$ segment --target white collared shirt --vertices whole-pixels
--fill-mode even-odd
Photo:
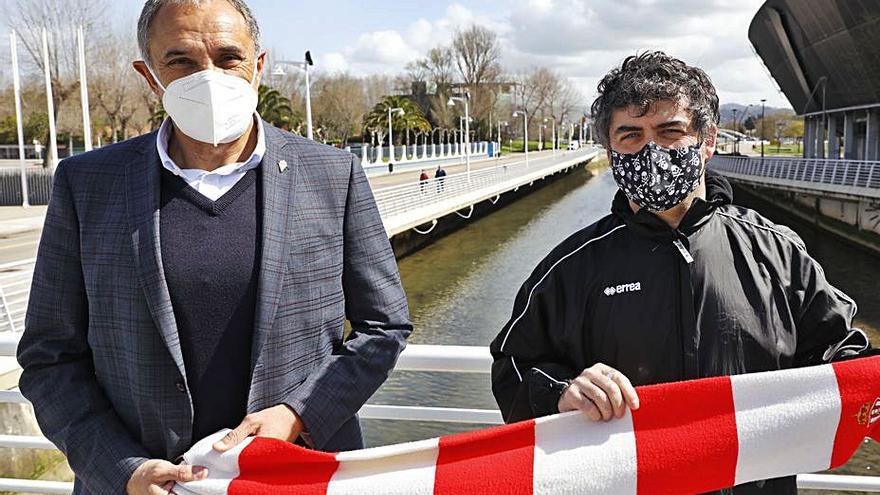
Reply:
[[[159,156],[164,168],[180,177],[191,187],[214,202],[225,194],[244,176],[246,172],[259,166],[265,153],[266,145],[262,119],[255,113],[257,136],[257,141],[253,152],[248,160],[222,166],[212,171],[208,171],[200,169],[181,169],[170,157],[168,153],[168,145],[173,123],[169,117],[164,120],[159,130],[156,143]]]

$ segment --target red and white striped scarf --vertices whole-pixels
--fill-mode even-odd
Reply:
[[[690,494],[715,490],[750,481],[824,470],[846,463],[867,435],[880,440],[880,356],[813,367],[639,387],[640,409],[608,423],[592,423],[580,413],[568,413],[477,431],[421,441],[341,453],[321,453],[276,440],[255,437],[223,455],[211,451],[211,444],[222,436],[223,431],[198,443],[184,457],[187,463],[208,467],[209,479],[176,487],[176,493],[204,495],[319,495],[572,494]]]

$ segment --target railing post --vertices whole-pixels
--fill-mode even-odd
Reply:
[[[11,332],[15,332],[16,331],[14,322],[8,303],[5,293],[4,289],[0,286],[0,302],[2,302],[4,312],[9,324]]]

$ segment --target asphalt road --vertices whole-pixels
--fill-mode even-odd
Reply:
[[[29,231],[0,237],[0,264],[2,264],[35,258],[40,236],[40,231]]]

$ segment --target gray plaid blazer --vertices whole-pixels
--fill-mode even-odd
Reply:
[[[199,439],[192,438],[192,409],[172,306],[162,266],[159,233],[160,163],[153,133],[68,159],[58,167],[37,258],[24,333],[18,348],[21,392],[32,402],[41,431],[65,453],[76,476],[75,493],[121,494],[134,469],[147,458],[175,459]],[[267,149],[261,165],[264,203],[261,270],[259,276],[248,412],[284,403],[300,414],[317,449],[333,451],[355,449],[363,445],[356,413],[387,377],[412,330],[396,262],[362,168],[349,154],[265,125]],[[343,340],[344,320],[350,320],[352,332]],[[283,172],[277,164],[283,159],[289,165]]]

